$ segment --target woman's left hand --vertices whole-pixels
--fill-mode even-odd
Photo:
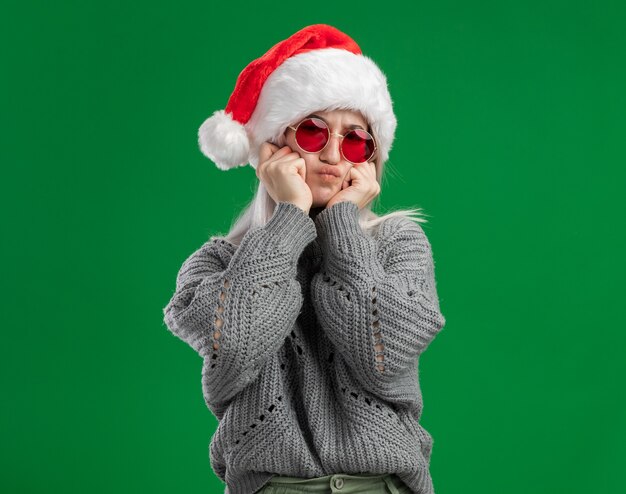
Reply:
[[[381,188],[376,178],[376,166],[374,162],[366,162],[356,165],[352,165],[342,183],[342,189],[330,199],[326,206],[326,209],[339,202],[350,201],[356,203],[360,210],[371,202],[380,192]]]

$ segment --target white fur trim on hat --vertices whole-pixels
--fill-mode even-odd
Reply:
[[[202,153],[213,161],[217,167],[223,170],[228,170],[235,167],[247,164],[250,146],[246,130],[243,125],[232,119],[231,115],[222,110],[218,110],[210,117],[205,120],[200,127],[198,133],[198,142]]]
[[[245,125],[249,138],[249,162],[255,169],[258,165],[258,151],[263,142],[270,141],[278,145],[283,145],[283,134],[287,126],[315,111],[328,111],[336,109],[349,109],[361,112],[370,125],[378,144],[380,160],[386,161],[393,142],[397,121],[394,113],[385,75],[369,57],[334,48],[326,48],[301,53],[286,60],[272,72],[263,86],[255,110]]]

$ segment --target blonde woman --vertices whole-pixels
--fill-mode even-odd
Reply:
[[[167,328],[188,344],[203,358],[202,383],[205,402],[220,423],[210,442],[210,462],[215,473],[226,485],[226,494],[287,494],[292,492],[430,494],[435,492],[429,470],[433,438],[420,424],[422,401],[418,375],[419,357],[446,323],[437,298],[432,248],[413,211],[398,211],[379,217],[370,210],[380,191],[381,178],[397,127],[385,76],[348,35],[331,26],[319,24],[303,28],[248,65],[240,74],[225,110],[217,111],[200,126],[199,141],[202,152],[224,170],[250,163],[260,182],[255,196],[227,235],[212,237],[185,260],[177,276],[175,292],[163,312]]]

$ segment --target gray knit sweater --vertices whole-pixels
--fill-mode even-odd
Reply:
[[[274,475],[310,478],[341,473],[396,473],[416,494],[434,494],[429,468],[433,438],[419,423],[423,407],[418,372],[419,357],[445,323],[437,297],[431,246],[421,226],[403,217],[392,217],[380,225],[372,235],[365,234],[359,224],[359,208],[354,202],[340,202],[321,211],[314,219],[292,203],[280,202],[266,225],[249,230],[237,248],[223,239],[212,238],[186,259],[177,276],[175,293],[164,309],[164,321],[170,331],[193,348],[203,359],[202,386],[205,402],[220,423],[210,442],[209,457],[214,472],[226,485],[225,494],[254,494]]]

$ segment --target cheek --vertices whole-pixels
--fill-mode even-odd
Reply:
[[[294,150],[299,153],[301,157],[305,160],[305,165],[307,172],[306,174],[307,182],[310,180],[314,180],[315,175],[312,171],[316,169],[316,166],[320,166],[314,163],[314,157],[308,154],[300,152],[299,150]]]
[[[287,145],[294,151],[300,153],[300,150],[297,144],[293,135],[288,135],[285,140]]]
[[[311,185],[315,185],[319,183],[318,182],[316,175],[312,170],[314,169],[305,158],[307,172],[306,175],[306,182]]]

